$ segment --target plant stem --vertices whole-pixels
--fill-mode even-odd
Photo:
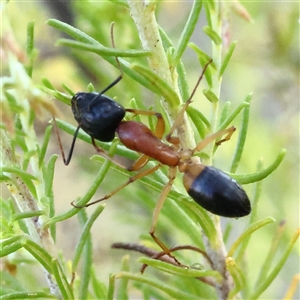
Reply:
[[[223,281],[215,286],[220,299],[227,299],[229,293],[233,288],[233,280],[226,266],[226,260],[227,252],[223,241],[223,237],[220,224],[220,217],[213,215],[212,217],[217,233],[215,241],[213,243],[204,237],[207,253],[213,262],[213,268],[221,273],[223,277]],[[219,76],[222,64],[222,43],[218,43],[212,39],[212,58],[216,68],[216,72],[213,73],[212,78],[212,91],[220,100],[220,94],[222,78],[223,77]],[[222,24],[223,26],[221,2],[215,0],[213,8],[209,7],[210,4],[206,3],[206,13],[210,15],[210,25],[212,30],[220,37],[222,37]],[[219,101],[212,102],[211,118],[210,123],[213,132],[216,132],[219,105]],[[211,152],[214,145],[211,145]],[[212,151],[210,157],[212,158]]]
[[[21,213],[40,211],[47,211],[47,203],[42,203],[48,199],[45,193],[45,184],[42,170],[39,166],[38,143],[33,126],[32,117],[33,111],[29,99],[34,99],[35,106],[38,101],[38,97],[41,97],[40,91],[35,88],[32,83],[23,66],[14,57],[10,56],[9,65],[12,76],[15,86],[15,98],[20,108],[22,113],[19,114],[20,121],[23,130],[25,134],[24,139],[26,146],[26,150],[23,156],[29,158],[30,166],[33,175],[36,179],[34,183],[36,198],[22,179],[16,173],[10,172],[4,172],[4,175],[9,178],[8,188],[13,196],[18,207]],[[43,247],[55,260],[58,257],[54,242],[48,228],[44,228],[46,214],[24,219],[27,229],[32,240]],[[16,169],[25,171],[19,158],[14,152],[11,145],[11,141],[5,131],[1,129],[1,167],[12,167]],[[61,299],[61,295],[58,286],[53,280],[51,275],[44,269],[45,274],[51,293]]]
[[[21,178],[14,174],[11,173],[7,175],[10,177],[10,183],[7,183],[7,186],[15,200],[18,207],[21,212],[34,212],[39,210],[36,199],[34,199],[27,186]],[[55,247],[49,229],[43,228],[40,217],[36,216],[37,217],[27,218],[24,219],[30,237],[34,241],[40,245],[43,245],[43,248],[52,256],[57,257]],[[5,131],[1,129],[1,166],[13,166],[21,168],[20,163],[13,154],[9,139]],[[60,293],[57,284],[53,280],[50,274],[44,269],[45,276],[49,287],[52,294],[60,298]]]

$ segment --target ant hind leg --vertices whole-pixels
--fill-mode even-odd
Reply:
[[[173,254],[172,256],[171,250],[155,235],[155,230],[159,215],[159,214],[166,199],[172,187],[174,179],[176,178],[176,174],[177,168],[170,168],[169,173],[169,180],[165,186],[164,187],[161,193],[158,201],[155,207],[153,214],[151,226],[149,233],[153,239],[157,244],[164,252],[167,255],[173,259],[178,265],[183,266],[176,258]]]
[[[221,130],[217,132],[206,137],[205,138],[205,139],[199,142],[193,150],[192,153],[200,152],[203,149],[209,144],[218,138],[219,138],[226,134],[226,136],[222,139],[217,142],[216,143],[217,146],[219,146],[224,142],[230,140],[231,137],[234,132],[235,132],[236,128],[233,126],[230,127],[226,129],[222,130]]]
[[[131,183],[132,183],[137,180],[149,175],[153,173],[161,167],[161,165],[159,164],[151,168],[140,172],[131,177],[124,183],[118,187],[108,194],[103,197],[99,199],[88,203],[88,204],[81,206],[74,204],[74,202],[71,203],[74,207],[79,208],[88,207],[97,203],[101,202],[110,198],[122,189],[124,188]]]

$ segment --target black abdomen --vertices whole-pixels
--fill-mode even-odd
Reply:
[[[249,214],[251,211],[251,206],[247,195],[240,185],[236,181],[226,174],[216,168],[209,166],[205,166],[198,164],[189,169],[185,174],[183,179],[185,187],[189,195],[201,206],[212,213],[220,216],[229,217],[242,217]]]

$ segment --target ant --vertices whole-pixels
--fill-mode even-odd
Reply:
[[[72,112],[79,125],[75,131],[68,157],[66,159],[63,151],[61,141],[58,134],[58,139],[65,165],[69,164],[74,148],[77,135],[80,128],[91,136],[93,146],[99,154],[115,162],[105,151],[97,146],[95,140],[106,142],[113,141],[116,132],[122,144],[126,147],[141,154],[140,157],[126,170],[139,172],[131,177],[124,183],[102,198],[89,203],[85,207],[92,205],[101,201],[106,200],[131,183],[158,170],[163,165],[169,166],[168,181],[163,188],[155,208],[149,233],[155,241],[167,255],[173,258],[180,264],[165,245],[155,235],[155,229],[159,213],[176,177],[177,170],[183,174],[183,184],[189,195],[201,206],[212,213],[220,216],[236,218],[248,215],[251,211],[251,206],[247,195],[240,185],[233,179],[222,171],[211,166],[206,166],[192,159],[194,153],[199,152],[215,139],[227,135],[215,145],[219,145],[225,141],[229,140],[235,130],[233,126],[210,135],[196,145],[195,149],[181,149],[178,137],[173,136],[174,132],[182,122],[182,118],[198,87],[211,60],[205,65],[192,93],[183,106],[166,137],[167,144],[162,141],[165,130],[165,122],[161,114],[150,111],[131,109],[126,109],[118,103],[104,94],[121,80],[123,74],[117,57],[116,59],[122,74],[100,93],[89,93],[79,92],[74,95],[71,101]],[[127,112],[136,115],[156,116],[157,120],[155,131],[151,131],[146,125],[140,122],[122,120]],[[153,167],[140,171],[150,159],[154,159],[158,163]],[[80,208],[72,203],[74,207]]]

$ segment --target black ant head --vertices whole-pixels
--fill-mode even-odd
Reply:
[[[72,111],[76,120],[82,129],[88,134],[92,137],[96,139],[104,142],[108,142],[113,140],[115,136],[115,131],[125,115],[125,109],[119,104],[103,94],[79,92],[73,96],[71,103]]]

